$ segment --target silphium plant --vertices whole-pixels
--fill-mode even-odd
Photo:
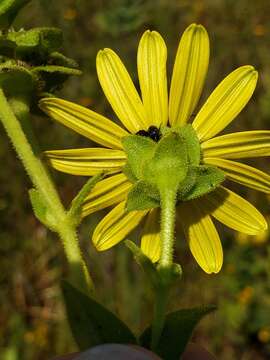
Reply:
[[[156,272],[153,282],[156,294],[156,310],[153,325],[152,347],[156,346],[163,326],[165,306],[170,286],[181,273],[180,265],[173,263],[176,215],[183,228],[194,258],[207,274],[220,272],[223,260],[223,254],[220,239],[212,220],[212,216],[234,230],[254,235],[267,230],[267,223],[259,211],[246,200],[222,185],[226,178],[269,194],[270,176],[257,169],[233,160],[269,155],[269,131],[250,131],[217,136],[240,112],[251,98],[257,82],[257,71],[251,66],[241,66],[228,75],[215,89],[191,122],[192,115],[198,103],[206,76],[209,59],[209,39],[204,26],[192,24],[185,31],[180,41],[173,70],[170,91],[168,97],[166,68],[167,52],[165,43],[160,34],[154,31],[145,31],[139,43],[137,60],[141,97],[138,93],[123,63],[112,49],[104,49],[97,54],[97,74],[105,95],[125,129],[101,115],[73,103],[57,98],[43,98],[39,106],[53,119],[100,144],[104,148],[90,148],[46,151],[47,160],[57,170],[71,174],[92,176],[102,169],[106,174],[106,178],[98,183],[85,199],[82,208],[82,217],[113,205],[113,209],[103,218],[94,231],[92,240],[98,251],[104,251],[120,242],[146,217],[141,239],[141,251],[132,242],[126,242],[137,258],[147,257],[152,263],[152,273]]]
[[[124,65],[116,53],[110,49],[101,50],[97,56],[97,74],[105,95],[124,128],[96,112],[51,95],[69,75],[78,75],[75,63],[58,52],[60,41],[58,30],[42,28],[16,32],[4,29],[0,38],[1,66],[0,118],[31,178],[35,187],[29,193],[35,214],[42,223],[60,235],[73,273],[81,279],[79,287],[74,276],[71,284],[63,283],[63,291],[72,330],[80,349],[108,342],[137,343],[153,350],[164,359],[178,359],[182,353],[194,327],[201,317],[213,310],[213,307],[185,309],[166,315],[166,308],[171,288],[182,275],[181,265],[174,262],[175,226],[177,221],[181,223],[191,251],[199,266],[208,274],[219,272],[222,266],[223,254],[219,236],[211,217],[233,229],[253,236],[267,229],[267,223],[262,214],[246,200],[223,185],[226,178],[265,193],[270,193],[270,175],[235,160],[270,155],[270,131],[249,131],[218,135],[243,109],[253,94],[257,80],[257,71],[250,65],[241,66],[232,72],[217,86],[192,120],[192,116],[198,104],[208,68],[209,56],[209,37],[203,25],[192,24],[185,31],[178,46],[169,93],[167,83],[167,47],[161,35],[155,31],[145,31],[139,43],[137,60],[141,97],[138,93]],[[89,294],[93,289],[78,243],[76,229],[85,216],[110,206],[114,206],[95,228],[92,239],[97,250],[104,251],[124,240],[145,272],[154,290],[155,300],[153,322],[138,338],[114,315],[97,303]],[[52,118],[102,146],[90,148],[45,151],[45,156],[50,165],[60,171],[76,175],[93,176],[80,191],[68,210],[64,209],[46,168],[31,146],[29,135],[18,120],[27,114],[40,98],[39,107]],[[128,234],[145,218],[140,247],[127,239]]]

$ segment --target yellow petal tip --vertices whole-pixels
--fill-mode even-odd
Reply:
[[[210,264],[205,264],[205,266],[202,266],[202,268],[204,271],[206,273],[210,275],[219,273],[222,267],[222,262],[219,264],[214,264],[216,263]]]

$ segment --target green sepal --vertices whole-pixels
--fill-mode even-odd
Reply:
[[[180,128],[179,129],[178,133],[182,136],[183,136],[186,142],[188,156],[188,160],[189,164],[195,166],[199,165],[201,158],[201,152],[200,143],[196,132],[192,126],[191,123]]]
[[[173,188],[177,189],[179,185],[186,177],[188,169],[187,152],[185,139],[178,134],[173,132],[166,136],[165,136],[158,142],[153,155],[144,168],[143,175],[143,179],[159,189],[159,191],[163,191],[169,188]]]
[[[58,90],[62,83],[66,81],[67,80],[69,76],[78,76],[82,74],[80,70],[68,67],[61,66],[55,65],[43,65],[45,66],[40,66],[33,68],[32,72],[38,76],[40,80],[43,84],[43,88],[42,91],[49,92],[53,91]]]
[[[93,188],[97,183],[99,181],[103,178],[103,174],[101,173],[92,177],[84,184],[82,188],[77,195],[72,201],[70,208],[68,212],[68,216],[71,221],[74,225],[74,226],[78,226],[82,219],[82,207],[85,199],[89,194]]]
[[[185,195],[191,191],[195,184],[197,179],[197,175],[198,171],[197,172],[197,167],[191,166],[190,167],[189,165],[187,174],[185,178],[180,185],[178,189],[177,195],[177,199],[180,200],[182,200]]]
[[[51,65],[55,65],[67,67],[74,68],[78,68],[78,64],[75,60],[68,57],[67,57],[61,53],[56,51],[53,52],[48,55],[48,61]]]
[[[0,7],[0,27],[2,28],[6,28],[10,26],[14,20],[21,8],[27,4],[31,0],[1,0]]]
[[[61,30],[57,28],[43,27],[28,30],[14,31],[9,31],[5,39],[12,41],[16,46],[16,57],[23,57],[27,55],[39,54],[39,56],[43,58],[52,52],[56,51],[62,46],[63,40],[63,34]]]
[[[7,97],[16,97],[21,96],[25,97],[32,96],[32,93],[37,82],[37,79],[33,73],[28,69],[26,67],[15,64],[13,61],[8,61],[0,65],[0,86],[4,91]]]
[[[164,360],[178,360],[183,353],[187,345],[196,326],[204,316],[216,310],[216,306],[206,306],[204,307],[199,307],[188,309],[181,309],[177,311],[171,313],[166,316],[164,327],[155,352]],[[150,349],[151,337],[151,326],[144,331],[139,340],[141,345],[145,347]]]
[[[130,164],[126,163],[122,168],[122,171],[132,183],[134,183],[138,180],[134,174],[130,165]]]
[[[1,35],[0,38],[0,55],[3,56],[11,58],[14,54],[15,53],[16,45],[13,41],[7,39],[6,36]]]
[[[137,135],[130,135],[123,138],[122,141],[123,147],[127,155],[128,163],[134,175],[137,179],[142,179],[142,175],[144,166],[149,161],[153,154],[154,150],[156,147],[156,143],[152,140],[150,138],[144,137]]]
[[[208,193],[216,189],[225,179],[225,175],[223,171],[213,166],[209,166],[203,165],[198,167],[197,168],[197,176],[195,184],[191,190],[187,193],[183,195],[182,200],[185,201],[195,199]]]
[[[52,231],[56,231],[57,227],[57,222],[55,218],[52,214],[49,209],[46,201],[41,193],[37,190],[33,188],[29,190],[29,195],[33,210],[33,211],[35,215],[38,220]]]
[[[133,254],[135,260],[138,264],[143,270],[146,275],[148,280],[154,288],[158,288],[160,284],[160,281],[158,272],[155,266],[152,262],[142,251],[135,243],[129,240],[125,240],[124,243]]]
[[[82,351],[101,344],[113,343],[128,344],[136,344],[137,342],[135,337],[128,327],[115,315],[93,299],[83,293],[75,288],[69,283],[65,281],[62,281],[62,291],[66,307],[67,315],[73,336],[80,350]]]
[[[154,208],[159,207],[160,204],[159,199],[159,194],[158,190],[148,183],[142,180],[140,180],[134,184],[130,191],[129,191],[126,203],[126,210],[128,211],[141,210],[145,210]]]

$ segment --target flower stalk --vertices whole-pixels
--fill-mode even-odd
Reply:
[[[21,123],[21,119],[23,124],[27,123],[29,114],[27,100],[22,99],[14,99],[9,102],[6,97],[3,90],[0,87],[0,118],[7,133],[31,180],[35,188],[42,198],[50,218],[54,220],[53,230],[57,232],[62,242],[69,265],[70,271],[70,279],[73,284],[78,287],[78,282],[80,288],[84,291],[92,291],[93,285],[82,256],[75,227],[74,227],[69,219],[68,215],[61,202],[58,194],[46,168],[31,146],[24,132]]]
[[[169,187],[160,192],[161,204],[161,254],[158,266],[159,283],[155,290],[155,296],[154,313],[152,327],[151,349],[156,350],[164,325],[166,314],[166,309],[170,290],[176,277],[175,266],[173,262],[173,256],[175,221],[175,212],[177,189]]]

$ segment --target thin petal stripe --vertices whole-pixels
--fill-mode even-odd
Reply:
[[[167,55],[167,50],[165,42],[159,33],[147,30],[143,35],[139,43],[137,59],[138,68],[138,72],[143,101],[145,107],[147,118],[149,125],[154,125],[158,127],[161,125],[166,125],[168,118],[168,102],[167,79],[166,69]]]
[[[174,65],[171,84],[169,102],[169,120],[171,125],[183,125],[188,121],[196,106],[199,100],[205,80],[206,74],[208,69],[209,57],[209,40],[207,32],[202,25],[191,24],[185,31],[182,36],[179,44]]]
[[[84,217],[90,214],[100,210],[119,203],[126,199],[128,192],[132,186],[132,185],[125,175],[122,173],[115,175],[111,176],[97,183],[85,200],[82,207],[82,216]]]
[[[110,120],[99,114],[91,110],[84,107],[62,99],[56,98],[43,98],[39,104],[41,109],[49,116],[67,127],[97,143],[104,146],[115,149],[122,149],[121,138],[129,134],[123,129]]]
[[[227,178],[231,180],[246,186],[265,193],[270,194],[270,175],[266,174],[266,173],[248,165],[233,161],[219,158],[204,158],[204,163],[216,166],[225,172]]]
[[[223,260],[223,252],[219,236],[215,227],[211,219],[197,201],[191,201],[182,204],[178,210],[178,216],[179,218],[189,244],[190,249],[195,259],[201,268],[208,274],[219,272],[222,266]]]
[[[257,71],[255,71],[253,67],[246,65],[238,68],[229,74],[216,88],[209,97],[195,118],[192,124],[197,133],[200,140],[204,141],[211,138],[224,129],[241,111],[245,106],[251,97],[256,86],[258,75]]]
[[[105,49],[98,52],[96,61],[98,77],[103,90],[114,111],[124,125],[130,132],[135,133],[140,130],[149,128],[144,107],[135,87],[124,65],[118,56],[110,49]]]
[[[98,251],[103,251],[108,249],[112,247],[118,243],[126,237],[140,222],[147,213],[149,211],[136,211],[126,212],[125,207],[125,201],[123,201],[114,208],[101,220],[97,226],[94,231],[92,240],[94,244]]]
[[[124,152],[120,150],[107,149],[103,148],[82,148],[80,149],[57,150],[47,151],[44,153],[46,158],[51,166],[55,169],[62,172],[74,175],[88,176],[92,176],[97,174],[101,172],[105,172],[109,174],[120,172],[122,167],[126,162],[126,156]]]
[[[259,157],[270,156],[270,130],[259,130],[257,131],[253,131],[237,132],[216,137],[212,139],[206,141],[201,144],[202,151],[204,157],[218,157],[228,159],[233,159],[250,158]]]
[[[240,196],[221,185],[219,188],[200,199],[201,205],[219,221],[225,225],[237,231],[252,235],[256,235],[266,230],[268,226],[266,221],[262,214],[252,205],[246,200]]]
[[[150,258],[153,263],[157,262],[159,260],[161,251],[160,236],[160,213],[159,209],[152,209],[148,214],[143,229],[141,241],[141,249],[144,254]]]

